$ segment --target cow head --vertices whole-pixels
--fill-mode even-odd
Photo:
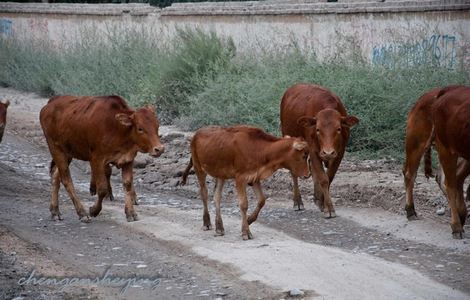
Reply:
[[[342,116],[337,110],[331,109],[323,109],[314,117],[307,117],[305,116],[298,119],[297,123],[307,129],[306,136],[315,141],[318,146],[318,154],[323,161],[328,161],[335,158],[339,152],[343,150],[346,145],[348,136],[349,129],[360,121],[356,116]]]
[[[130,113],[131,114],[123,113],[118,113],[115,117],[122,125],[130,128],[131,132],[130,137],[136,144],[139,148],[139,152],[148,153],[154,157],[159,157],[164,151],[164,147],[160,140],[158,131],[159,129],[159,122],[156,116],[154,106],[146,106]]]
[[[285,136],[284,139],[289,139],[291,143],[290,142],[291,148],[284,154],[287,155],[283,167],[288,169],[297,177],[309,177],[310,171],[308,162],[309,150],[308,143],[301,138],[296,138]]]
[[[7,109],[10,103],[8,100],[4,103],[3,104],[0,100],[0,142],[2,141],[4,130],[6,125],[6,121]]]

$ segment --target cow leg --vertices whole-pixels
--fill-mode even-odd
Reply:
[[[291,175],[293,180],[293,202],[294,202],[293,206],[294,210],[304,210],[304,206],[301,196],[298,184],[298,177],[296,177],[291,171]]]
[[[247,183],[242,180],[237,179],[236,182],[237,196],[239,204],[240,212],[241,212],[242,224],[241,228],[242,234],[242,239],[244,240],[253,239],[253,237],[249,229],[249,226],[247,218],[248,202],[246,193],[246,189]]]
[[[407,216],[408,220],[418,220],[417,214],[415,210],[413,196],[413,191],[416,177],[420,162],[423,155],[426,149],[426,142],[420,144],[415,148],[410,147],[406,146],[406,157],[403,169],[404,183],[406,191],[406,202],[405,209]]]
[[[466,194],[466,199],[465,197],[466,201],[470,202],[470,183],[467,187]]]
[[[439,141],[436,141],[436,145],[438,149],[438,153],[440,164],[443,169],[445,177],[445,183],[447,195],[448,202],[451,210],[451,225],[453,237],[457,239],[463,239],[463,229],[459,214],[458,205],[459,192],[458,190],[456,174],[457,164],[457,156],[450,153],[446,148],[441,145]]]
[[[457,170],[457,187],[459,195],[458,200],[457,207],[459,214],[460,220],[463,227],[466,221],[467,215],[467,208],[465,203],[464,192],[464,184],[465,180],[470,174],[470,161],[463,159],[459,160]],[[467,189],[467,198],[469,197],[469,193],[470,185]]]
[[[216,231],[216,235],[223,236],[224,234],[224,228],[222,219],[221,214],[221,200],[223,188],[225,181],[225,180],[217,178],[217,182],[215,191],[214,196],[214,200],[216,208],[216,218],[215,223]],[[209,219],[209,223],[210,225],[210,221]]]
[[[109,189],[107,183],[107,179],[105,174],[105,170],[103,168],[104,164],[101,163],[101,161],[91,161],[91,168],[95,183],[98,197],[94,205],[89,208],[89,212],[91,217],[97,217],[101,211],[102,207],[102,202],[104,198],[108,195]]]
[[[263,193],[260,182],[257,182],[253,183],[253,189],[258,199],[258,202],[256,208],[248,218],[247,220],[249,225],[250,225],[255,221],[256,221],[260,211],[265,204],[266,198],[264,194]]]
[[[341,162],[344,155],[344,150],[339,153],[338,154],[336,158],[328,163],[328,167],[326,173],[328,177],[328,192],[330,188],[332,183],[332,182],[339,167]],[[322,193],[320,193],[321,197],[321,203],[323,204],[325,203],[324,198]],[[331,204],[332,206],[333,208],[333,204]]]
[[[329,179],[327,174],[325,173],[321,159],[315,154],[310,153],[311,164],[311,168],[314,182],[320,189],[323,195],[324,203],[323,212],[325,218],[332,218],[336,217],[335,211],[330,197],[329,188]]]
[[[67,158],[65,154],[60,151],[53,149],[51,152],[54,161],[59,171],[60,179],[66,190],[73,203],[80,220],[83,222],[89,222],[90,220],[89,216],[78,197],[75,191],[69,168],[69,164],[71,160]]]
[[[110,201],[114,201],[114,198],[112,190],[111,182],[110,180],[112,172],[112,168],[111,165],[107,164],[105,164],[105,173],[107,182],[108,190],[108,194]],[[136,200],[134,204],[137,205],[137,204]]]
[[[133,162],[122,165],[122,179],[125,195],[125,212],[126,218],[128,222],[137,221],[138,219],[137,213],[135,212],[133,204],[135,200],[136,196],[135,190],[133,184]]]
[[[212,228],[209,211],[208,206],[208,191],[206,181],[207,174],[203,171],[196,168],[195,169],[198,180],[200,189],[200,194],[203,204],[204,209],[203,214],[203,223],[202,230],[207,231],[207,230],[211,230]]]
[[[89,172],[91,173],[90,183],[89,190],[91,196],[97,195],[96,194],[96,186],[95,177],[93,171]]]
[[[319,184],[314,177],[313,179],[312,177],[314,184],[314,201],[318,208],[322,211],[323,211],[324,207],[324,198],[322,190]]]
[[[51,200],[50,204],[51,220],[55,220],[57,216],[58,221],[59,220],[63,220],[59,209],[58,199],[58,195],[60,187],[60,174],[58,168],[56,167],[54,162],[51,162],[51,171],[50,169],[51,177]]]

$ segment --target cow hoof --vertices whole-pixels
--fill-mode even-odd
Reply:
[[[224,229],[216,229],[215,237],[216,236],[224,236]]]
[[[202,226],[202,230],[205,231],[212,230],[212,225],[210,224],[208,225],[204,225]]]
[[[51,214],[51,220],[54,221],[62,221],[63,219],[60,213],[54,213],[56,214]]]
[[[112,201],[116,200],[115,199],[112,193],[109,195],[109,200]]]
[[[324,218],[328,219],[331,218],[335,218],[336,216],[335,212],[333,211],[331,212],[324,212]]]
[[[455,232],[453,233],[452,234],[454,239],[463,239],[463,232]]]
[[[245,234],[242,234],[242,239],[245,240],[253,239],[253,234],[252,236],[251,232],[249,232]]]
[[[130,222],[137,221],[139,220],[137,214],[132,215],[126,216],[127,221]]]
[[[411,215],[407,216],[408,221],[414,221],[419,220],[418,216],[415,214],[413,215]]]
[[[293,207],[295,211],[301,211],[305,209],[303,203],[298,203],[300,204],[294,203],[294,206]]]
[[[79,218],[81,222],[86,223],[90,223],[91,221],[90,217],[88,215],[84,215],[86,216],[83,216]]]

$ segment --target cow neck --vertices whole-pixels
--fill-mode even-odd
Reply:
[[[293,143],[291,139],[282,138],[277,141],[273,142],[270,146],[266,148],[265,158],[268,163],[269,167],[272,171],[273,174],[278,168],[285,167],[284,164],[286,157],[287,153],[291,150],[291,147],[293,147]]]
[[[116,164],[118,167],[122,167],[122,165],[132,162],[136,156],[139,149],[138,145],[133,141],[126,139],[124,139],[117,149],[122,149],[117,151],[115,155],[113,155],[111,164],[112,163]],[[134,129],[130,128],[123,128],[122,131],[125,135],[129,135],[129,133]]]

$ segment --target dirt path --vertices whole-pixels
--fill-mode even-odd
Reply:
[[[280,299],[287,296],[285,291],[295,288],[305,291],[304,298],[335,299],[465,299],[470,297],[470,240],[453,240],[450,233],[449,215],[439,216],[434,213],[436,206],[446,205],[434,183],[425,181],[420,175],[417,184],[418,212],[423,219],[409,223],[401,212],[403,191],[399,166],[385,162],[345,160],[332,188],[339,217],[326,221],[310,201],[306,201],[306,211],[298,212],[292,210],[289,176],[286,172],[279,172],[264,184],[269,199],[258,220],[252,227],[255,240],[243,242],[239,235],[240,223],[232,184],[224,192],[223,215],[226,232],[225,237],[214,237],[212,232],[200,231],[202,210],[194,177],[190,177],[190,185],[183,187],[176,186],[178,172],[183,169],[188,159],[187,145],[190,134],[168,127],[162,129],[163,140],[167,147],[167,154],[136,169],[136,187],[141,205],[136,208],[142,220],[131,223],[125,222],[119,176],[113,176],[113,187],[118,201],[104,203],[103,213],[89,224],[80,223],[68,198],[62,193],[60,203],[65,219],[61,222],[50,221],[48,209],[49,191],[48,165],[49,157],[37,120],[38,112],[47,99],[9,89],[0,89],[0,97],[12,100],[6,133],[0,149],[0,300],[21,297],[28,299],[150,299],[193,299]],[[95,278],[107,274],[121,278],[146,278],[159,279],[154,290],[148,283],[135,284],[120,295],[120,288],[106,284],[61,286],[43,285],[20,285],[18,281],[29,276],[33,270],[42,276],[59,278],[70,277]],[[75,184],[83,201],[94,200],[88,193],[88,173],[86,164],[74,163],[72,171]],[[310,181],[301,183],[305,199],[309,195]]]

